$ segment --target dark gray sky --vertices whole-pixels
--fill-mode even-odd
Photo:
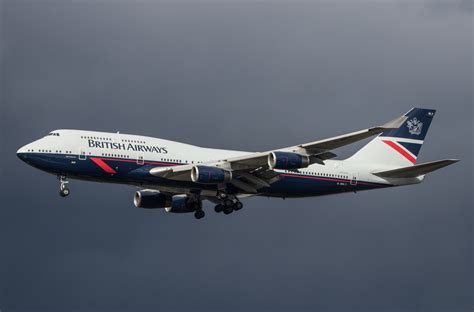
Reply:
[[[0,300],[0,311],[249,311],[472,311],[473,291],[472,232],[473,54],[473,1],[372,1],[276,2],[92,1],[9,1],[1,1],[1,119]],[[295,200],[256,198],[246,200],[244,210],[228,216],[214,214],[209,205],[206,218],[198,223],[193,216],[135,209],[131,200],[135,188],[73,181],[68,199],[59,198],[56,178],[27,166],[15,157],[15,149],[57,128],[75,128],[144,134],[211,147],[250,150],[265,150],[332,136],[384,122],[415,106],[439,109],[418,161],[459,158],[463,161],[429,176],[421,185],[354,194]],[[344,156],[356,151],[358,144],[339,152]]]

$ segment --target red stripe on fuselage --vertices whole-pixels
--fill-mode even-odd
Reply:
[[[144,161],[144,164],[156,164],[164,166],[170,166],[181,165],[185,165],[188,163],[170,163],[151,161]],[[122,162],[129,162],[134,163],[138,161],[135,159],[131,159],[113,158],[101,158],[99,159],[106,160]]]
[[[100,167],[106,172],[109,173],[114,174],[117,172],[107,164],[101,159],[100,158],[90,157],[91,160]]]
[[[416,164],[416,158],[415,158],[401,147],[394,142],[393,141],[385,140],[381,140],[385,143],[398,152],[411,162],[414,164]]]

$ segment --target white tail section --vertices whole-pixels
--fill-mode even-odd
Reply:
[[[414,108],[406,114],[407,120],[401,127],[384,132],[375,138],[353,155],[347,160],[360,163],[373,164],[378,164],[390,167],[403,167],[412,166],[416,164],[418,154],[421,148],[435,112],[435,110],[427,109]]]

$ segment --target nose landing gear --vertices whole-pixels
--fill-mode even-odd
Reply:
[[[60,189],[59,193],[61,197],[65,197],[69,195],[70,193],[70,191],[68,187],[67,186],[69,182],[70,181],[67,181],[65,176],[58,176],[58,178],[60,181]]]

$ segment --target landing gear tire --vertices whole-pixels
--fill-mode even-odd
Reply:
[[[204,218],[205,214],[206,213],[202,210],[197,210],[196,212],[195,210],[194,216],[196,219],[200,219]]]
[[[68,184],[68,182],[65,176],[63,176],[59,175],[58,178],[60,181],[60,189],[59,193],[61,197],[65,197],[69,195],[70,193],[70,192],[67,186]]]
[[[233,212],[233,210],[232,206],[228,207],[225,207],[223,211],[225,215],[227,215]]]
[[[59,193],[61,197],[65,197],[69,195],[70,193],[69,189],[66,187],[62,187],[59,192]]]
[[[221,204],[217,204],[219,205],[216,205],[214,209],[216,213],[219,213],[223,211],[224,209],[224,208]]]
[[[227,199],[224,200],[223,203],[225,207],[230,207],[231,207],[231,209],[234,204],[232,200],[227,198]]]
[[[243,208],[243,204],[239,201],[237,201],[234,205],[233,209],[236,211],[237,211]]]

